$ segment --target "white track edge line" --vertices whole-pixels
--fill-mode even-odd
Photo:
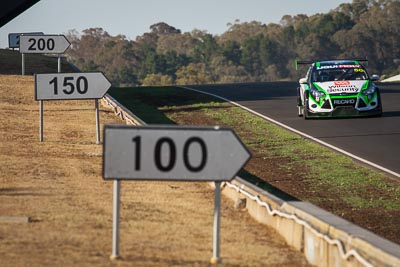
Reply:
[[[248,111],[253,114],[282,127],[288,130],[298,134],[306,138],[314,141],[325,146],[359,161],[396,177],[400,178],[400,174],[384,167],[362,158],[332,145],[314,137],[295,129],[273,119],[257,112],[238,103],[229,99],[210,93],[199,90],[193,88],[181,86],[177,86],[177,87],[198,92],[212,96],[228,102],[243,109]]]

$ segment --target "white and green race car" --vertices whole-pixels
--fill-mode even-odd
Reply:
[[[327,117],[377,116],[382,116],[382,104],[379,90],[373,82],[379,79],[378,75],[369,76],[365,68],[360,62],[367,60],[338,60],[336,61],[321,61],[317,62],[305,61],[296,61],[296,70],[298,64],[306,64],[310,65],[306,77],[299,80],[300,85],[298,88],[298,115],[302,116],[306,119],[310,118]]]

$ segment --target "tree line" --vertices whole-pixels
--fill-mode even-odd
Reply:
[[[100,27],[83,30],[81,34],[74,30],[68,31],[67,36],[72,45],[68,51],[68,59],[84,71],[103,71],[113,84],[121,86],[225,83],[272,81],[298,79],[305,71],[297,72],[294,66],[295,59],[312,60],[347,58],[367,58],[369,72],[384,75],[398,74],[400,70],[400,0],[353,0],[353,3],[345,3],[325,14],[318,14],[311,16],[301,14],[293,16],[287,15],[283,16],[279,24],[272,23],[267,25],[257,21],[245,22],[236,21],[227,25],[228,29],[222,35],[213,35],[201,30],[195,29],[191,32],[184,32],[163,22],[150,25],[150,31],[132,41],[123,35],[112,36]]]

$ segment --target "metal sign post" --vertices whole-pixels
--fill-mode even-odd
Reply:
[[[209,127],[155,126],[141,126],[107,125],[104,128],[103,157],[103,176],[105,180],[114,180],[114,199],[112,251],[111,259],[119,259],[119,203],[119,183],[121,179],[127,180],[190,181],[215,181],[215,197],[213,243],[213,256],[210,262],[214,264],[220,262],[220,240],[219,236],[220,230],[220,204],[221,182],[231,180],[250,158],[250,153],[231,128]]]
[[[39,134],[39,138],[40,142],[43,142],[43,131],[44,133],[43,125],[44,127],[43,120],[43,101],[41,101],[43,100],[39,101],[39,111],[40,117]]]
[[[63,73],[39,74],[35,74],[35,100],[41,102],[40,107],[40,141],[43,141],[43,100],[70,100],[91,99],[95,99],[96,123],[96,143],[100,145],[100,124],[98,100],[103,97],[111,86],[111,84],[104,75],[102,72],[94,72],[92,73]]]
[[[22,69],[21,74],[24,75],[25,75],[25,55],[23,52],[21,55],[22,64],[21,62]]]
[[[221,191],[221,182],[216,180],[215,185],[215,199],[214,218],[213,239],[213,256],[210,261],[213,265],[220,262],[220,209],[221,195],[220,197]]]
[[[58,73],[61,73],[61,57],[62,56],[58,55]]]
[[[101,140],[100,142],[100,123],[99,110],[99,106],[98,99],[95,99],[95,105],[96,121],[96,141],[97,139],[96,143],[99,144],[100,144]]]
[[[113,228],[112,249],[112,253],[110,257],[110,259],[114,260],[119,258],[119,224],[120,204],[120,181],[118,180],[114,180],[113,197]]]

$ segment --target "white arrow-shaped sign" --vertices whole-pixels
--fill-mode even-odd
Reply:
[[[69,41],[67,39],[64,35],[21,35],[20,38],[20,53],[28,53],[47,54],[45,53],[54,54],[63,54],[67,50],[70,45]]]
[[[60,100],[83,99],[98,99],[102,98],[111,86],[111,84],[101,72],[95,72],[91,73],[62,73],[40,74],[35,74],[35,100]]]
[[[232,129],[215,127],[156,126],[131,126],[109,125],[104,128],[103,169],[103,175],[105,179],[163,180],[208,181],[230,181],[250,158],[249,152]]]

